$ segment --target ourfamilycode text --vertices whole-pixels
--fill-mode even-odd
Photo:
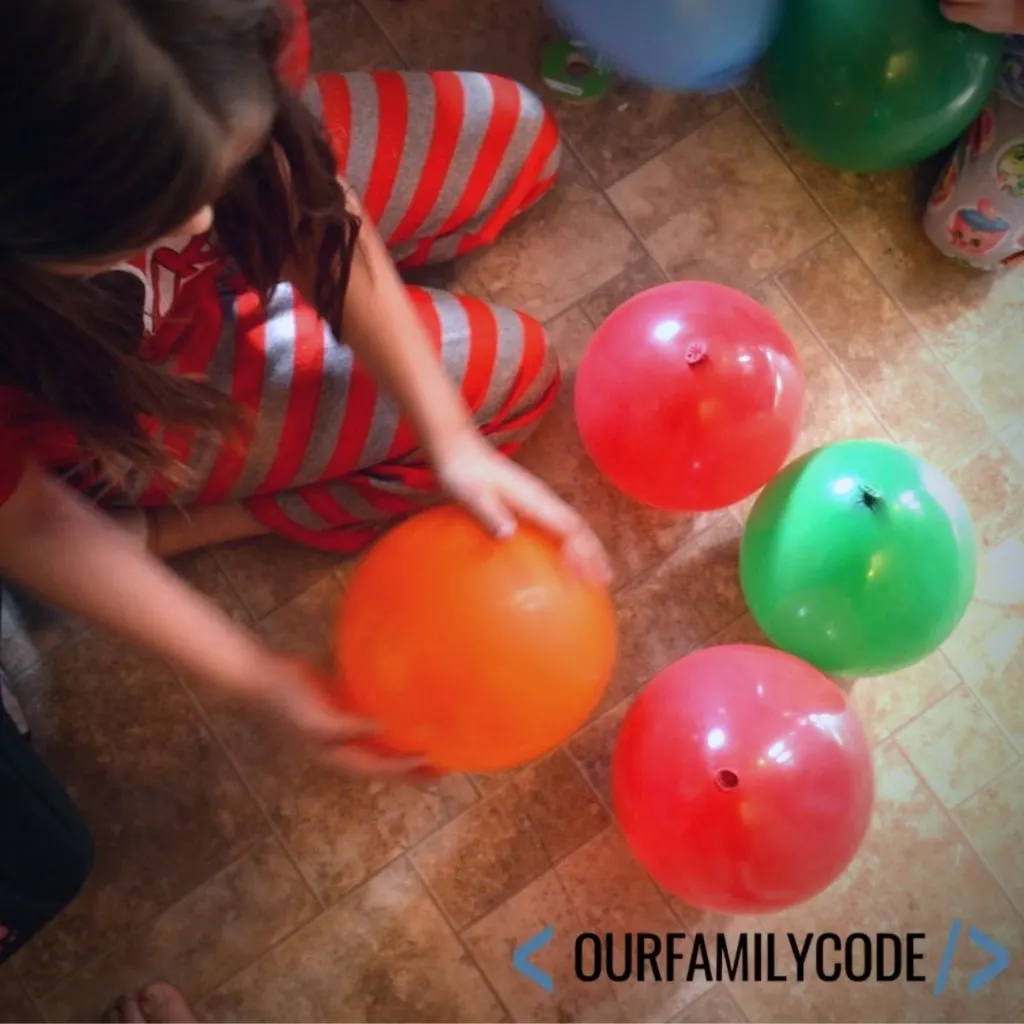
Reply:
[[[612,981],[667,982],[683,981],[802,982],[816,978],[827,983],[845,979],[856,982],[928,981],[921,966],[925,956],[925,933],[854,932],[843,936],[833,932],[780,934],[752,932],[728,935],[696,933],[583,933],[576,937],[574,954],[575,976],[584,983],[606,978]]]

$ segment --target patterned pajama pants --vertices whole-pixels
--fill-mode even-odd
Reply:
[[[934,244],[945,254],[977,269],[994,270],[1024,262],[1024,37],[1010,37],[1000,81],[980,115],[958,144],[955,152],[941,174],[929,202],[924,221],[925,232]]]
[[[396,406],[299,294],[282,284],[267,309],[260,309],[255,295],[219,293],[189,312],[196,324],[204,316],[222,317],[215,351],[195,354],[195,366],[251,413],[256,428],[244,452],[222,443],[203,445],[187,437],[164,437],[194,471],[194,478],[179,487],[143,481],[128,499],[143,505],[212,504],[240,499],[265,526],[296,541],[342,553],[360,548],[389,523],[436,499],[436,482],[411,429]],[[554,120],[532,93],[510,81],[478,73],[383,72],[317,75],[306,91],[328,130],[341,175],[355,189],[400,266],[419,266],[448,260],[493,241],[510,220],[535,203],[554,184],[561,146]],[[414,286],[408,290],[448,374],[463,395],[481,429],[500,450],[512,454],[554,399],[559,383],[558,363],[540,324],[528,316],[469,297]],[[189,372],[187,347],[175,364],[178,372]]]

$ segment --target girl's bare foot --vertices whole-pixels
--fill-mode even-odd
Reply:
[[[156,982],[138,991],[125,994],[109,1014],[107,1020],[116,1024],[147,1024],[152,1021],[158,1024],[194,1024],[197,1020],[184,996],[178,989],[166,982]]]

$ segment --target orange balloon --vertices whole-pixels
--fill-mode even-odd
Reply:
[[[381,724],[383,744],[393,752],[424,755],[436,768],[452,771],[495,772],[530,761],[559,745],[587,720],[607,689],[617,653],[617,633],[611,599],[602,588],[576,580],[565,568],[556,542],[524,523],[510,540],[495,540],[463,510],[447,506],[424,512],[396,528],[372,549],[354,573],[338,615],[336,636],[343,706]]]

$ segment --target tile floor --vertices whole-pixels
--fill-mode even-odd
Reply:
[[[879,796],[872,833],[848,874],[811,904],[757,922],[710,920],[664,896],[629,858],[608,811],[608,757],[615,730],[635,693],[663,664],[702,644],[757,638],[737,588],[735,565],[744,508],[690,520],[641,510],[611,492],[579,454],[567,393],[523,457],[588,514],[616,556],[623,659],[601,713],[562,750],[508,779],[449,778],[432,794],[341,781],[302,761],[244,718],[201,703],[185,680],[121,644],[65,626],[39,638],[46,665],[24,665],[19,687],[45,753],[94,825],[97,868],[77,903],[0,973],[0,1020],[90,1020],[124,987],[161,975],[183,985],[209,1020],[1016,1021],[1024,1019],[1024,347],[1024,275],[974,276],[938,258],[921,238],[914,211],[920,183],[913,173],[861,178],[824,171],[787,146],[755,85],[716,99],[672,98],[622,84],[596,108],[559,107],[569,152],[562,187],[495,247],[461,266],[460,285],[543,318],[570,367],[599,319],[630,294],[669,277],[708,277],[748,290],[776,312],[800,348],[809,379],[810,407],[802,449],[845,437],[891,437],[949,470],[973,509],[984,545],[978,595],[963,625],[938,654],[895,677],[855,683],[851,691],[875,745]],[[974,923],[1017,953],[1012,967],[980,994],[966,994],[966,977],[977,966],[965,955],[941,1000],[924,985],[583,986],[568,976],[568,956],[538,955],[557,980],[552,998],[510,968],[511,948],[550,922],[562,936],[588,927],[656,931],[706,929],[926,931],[942,943],[952,916]],[[484,68],[536,83],[539,51],[551,32],[538,0],[318,0],[313,9],[318,65],[340,69],[438,65]],[[189,558],[182,574],[274,642],[326,659],[329,623],[347,568],[328,556],[263,540]]]

